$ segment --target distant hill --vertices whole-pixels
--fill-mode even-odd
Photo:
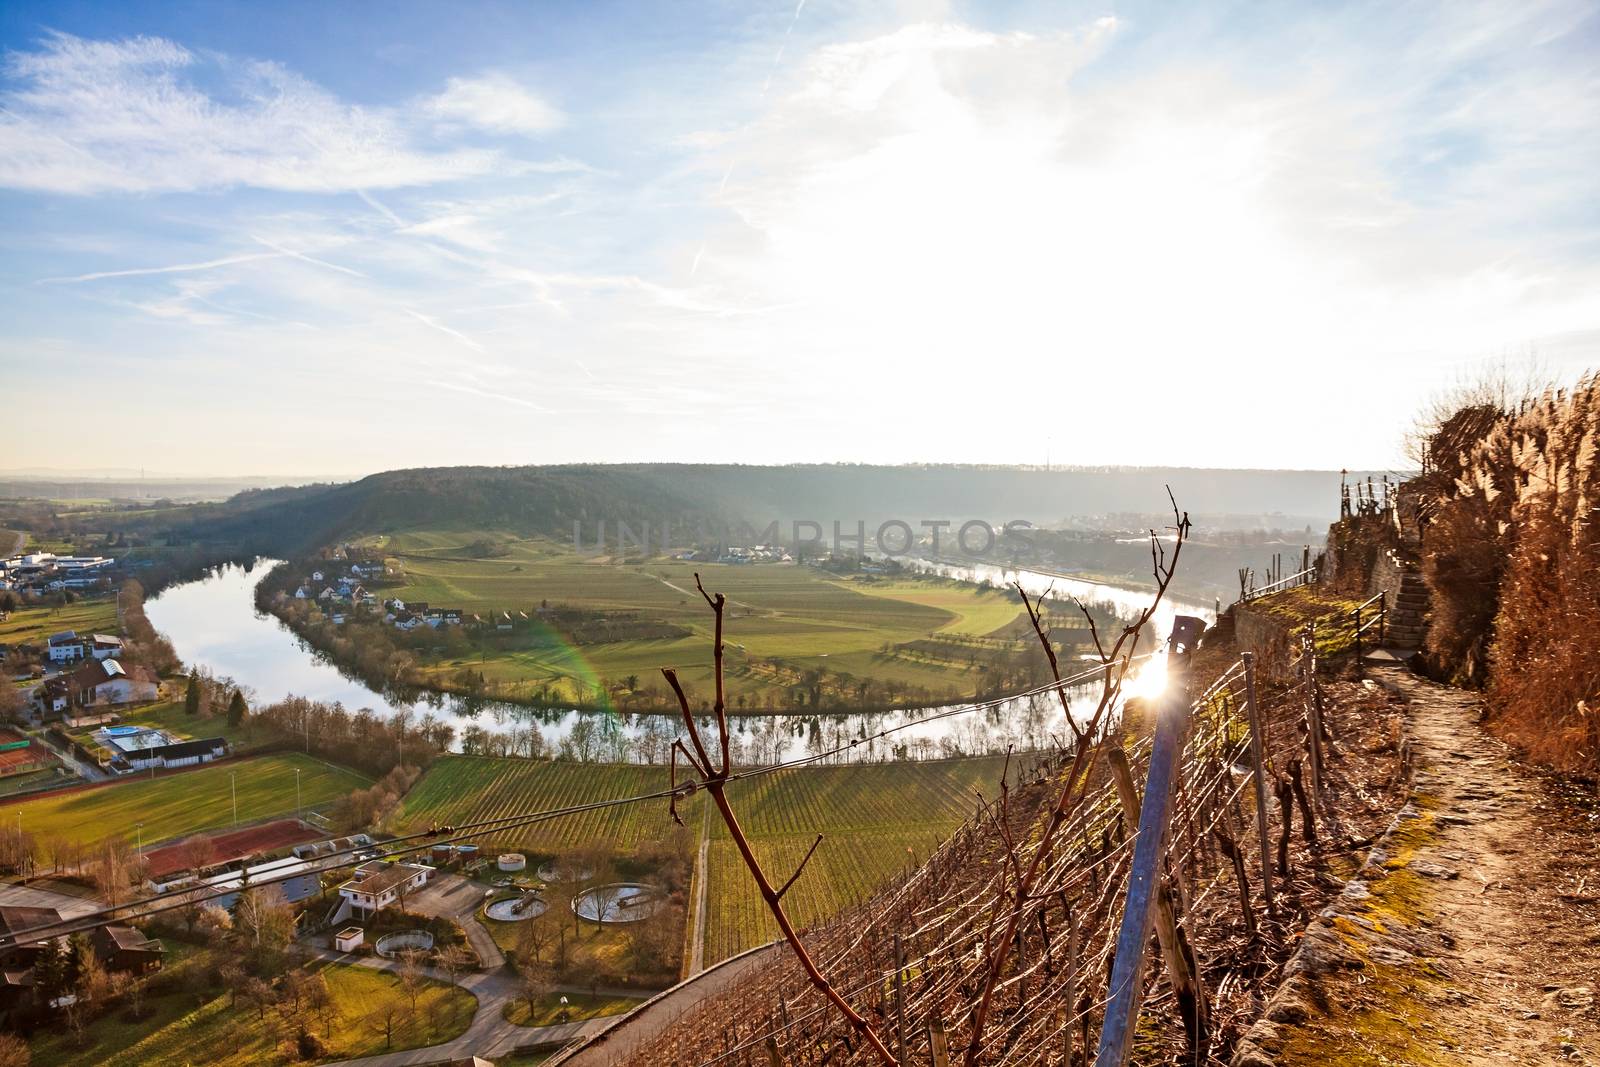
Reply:
[[[1166,485],[1192,515],[1227,516],[1231,525],[1320,528],[1337,516],[1339,472],[1135,468],[1043,469],[942,465],[933,466],[620,464],[511,467],[421,468],[380,473],[350,483],[246,491],[220,504],[189,508],[175,532],[189,537],[233,541],[256,551],[285,554],[357,535],[421,528],[501,529],[526,535],[571,536],[575,521],[591,536],[596,524],[672,522],[714,527],[745,523],[760,528],[776,519],[786,534],[793,520],[813,520],[829,530],[836,519],[852,530],[859,519],[873,529],[884,519],[898,518],[915,527],[921,520],[1024,519],[1040,526],[1121,516],[1132,526],[1166,511]]]

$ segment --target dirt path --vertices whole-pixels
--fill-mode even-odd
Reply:
[[[707,891],[710,803],[702,805],[702,816],[693,880],[693,909],[690,927],[690,944],[689,959],[685,977],[692,977],[704,971],[704,931]]]
[[[1400,668],[1381,668],[1370,674],[1408,699],[1408,727],[1416,763],[1413,795],[1391,836],[1381,843],[1335,904],[1314,922],[1287,974],[1291,975],[1234,1063],[1254,1067],[1264,1064],[1420,1065],[1444,1067],[1600,1062],[1600,854],[1595,845],[1595,817],[1557,784],[1516,764],[1502,745],[1479,728],[1480,702],[1476,696],[1430,683]]]

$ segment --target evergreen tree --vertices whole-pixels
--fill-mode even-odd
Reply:
[[[201,703],[201,688],[197,673],[191,672],[188,681],[188,685],[185,698],[185,710],[187,715],[192,716],[198,715]]]
[[[61,949],[57,939],[50,939],[44,942],[34,962],[33,969],[35,993],[41,1003],[48,1004],[64,992],[68,983],[67,959]]]
[[[228,707],[227,718],[230,727],[237,727],[241,725],[247,713],[247,706],[240,690],[236,688],[234,691]]]

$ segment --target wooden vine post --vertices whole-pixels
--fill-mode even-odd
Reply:
[[[1244,664],[1249,725],[1251,733],[1251,753],[1256,810],[1264,894],[1268,914],[1271,919],[1277,921],[1276,895],[1272,885],[1270,833],[1266,797],[1268,785],[1265,769],[1265,747],[1264,718],[1258,703],[1253,652],[1245,651],[1241,655]]]

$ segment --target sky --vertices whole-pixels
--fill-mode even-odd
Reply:
[[[1399,468],[1403,430],[1426,397],[1490,361],[1533,358],[1559,378],[1600,363],[1600,5],[1568,2],[1299,4],[993,3],[116,3],[9,0],[0,9],[0,367],[10,389],[0,428],[0,468],[141,468],[173,474],[356,474],[407,466],[635,461],[1148,464],[1236,467]]]

